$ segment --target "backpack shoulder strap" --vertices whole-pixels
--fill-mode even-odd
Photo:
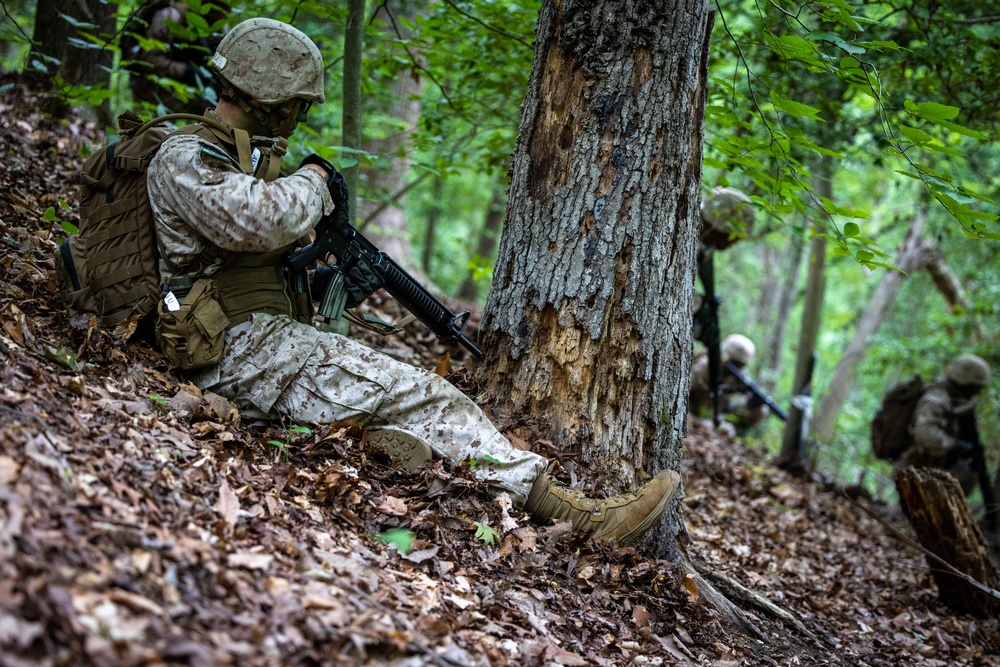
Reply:
[[[250,136],[246,130],[231,127],[207,115],[199,115],[184,113],[172,113],[152,119],[135,130],[133,136],[137,136],[156,125],[179,120],[190,120],[204,125],[220,140],[236,147],[239,167],[246,174],[253,174],[252,150]],[[185,128],[181,128],[178,132],[183,132]]]

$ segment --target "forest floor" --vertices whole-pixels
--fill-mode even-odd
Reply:
[[[430,464],[411,475],[397,469],[355,427],[247,422],[227,402],[184,383],[153,349],[62,313],[52,260],[63,234],[58,217],[75,223],[75,185],[83,147],[102,138],[91,124],[72,118],[57,121],[39,114],[36,100],[13,89],[0,94],[0,477],[0,666],[55,665],[683,665],[896,665],[919,666],[1000,665],[998,622],[953,615],[938,603],[928,564],[831,484],[793,477],[771,466],[760,451],[692,422],[687,436],[683,506],[692,563],[713,581],[734,581],[746,588],[720,587],[746,613],[746,626],[730,627],[706,602],[696,580],[668,562],[652,560],[635,549],[583,544],[562,526],[540,526],[498,503],[460,467]],[[432,368],[442,353],[430,333],[414,330],[402,337],[372,342],[398,357]],[[521,427],[511,437],[559,460],[566,457]],[[905,522],[889,508],[874,508],[906,532]],[[466,367],[448,376],[464,387],[473,375]],[[747,589],[788,613],[783,617],[743,591]]]

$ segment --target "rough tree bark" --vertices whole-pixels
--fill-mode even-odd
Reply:
[[[961,487],[956,479],[943,471],[927,468],[908,467],[896,470],[894,477],[902,508],[922,545],[952,566],[985,586],[995,589],[1000,582],[1000,574],[995,563],[991,559],[984,537],[967,504]],[[983,617],[994,617],[1000,609],[1000,603],[941,566],[928,557],[928,563],[938,589],[941,602],[958,613],[968,613]]]
[[[831,379],[819,404],[813,424],[813,430],[821,441],[829,441],[833,434],[836,418],[854,381],[854,373],[870,342],[870,338],[877,330],[886,316],[903,282],[909,274],[927,264],[930,254],[928,246],[921,236],[926,213],[922,208],[915,213],[908,230],[897,251],[894,264],[900,271],[886,270],[883,275],[859,321],[852,340],[839,359]]]
[[[545,417],[548,438],[567,450],[578,449],[590,474],[603,476],[610,491],[623,490],[664,467],[679,468],[689,382],[693,293],[697,240],[708,40],[711,17],[707,0],[673,0],[655,4],[632,0],[543,0],[537,30],[535,55],[512,165],[508,212],[482,329],[488,368],[484,398],[516,411]],[[678,557],[675,537],[683,528],[676,509],[667,513],[646,545],[659,555]]]

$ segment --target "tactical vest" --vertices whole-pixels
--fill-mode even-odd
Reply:
[[[244,174],[254,174],[255,147],[247,131],[229,127],[210,111],[203,117],[175,113],[144,123],[130,111],[119,118],[122,140],[104,147],[85,161],[80,180],[80,224],[78,233],[63,243],[57,256],[57,273],[65,303],[70,313],[95,313],[105,326],[115,326],[135,316],[143,323],[151,311],[164,312],[163,300],[175,285],[180,296],[201,277],[206,267],[221,262],[222,268],[213,279],[217,284],[210,292],[218,300],[219,317],[213,316],[210,328],[215,339],[228,328],[248,319],[253,312],[285,314],[307,322],[311,319],[311,301],[304,276],[289,277],[282,264],[287,248],[271,254],[237,255],[210,246],[180,275],[172,277],[166,291],[162,289],[156,237],[146,183],[146,169],[165,139],[174,134],[195,134],[230,156]],[[256,173],[267,182],[280,176],[280,161],[286,142],[282,139],[259,151]],[[179,129],[165,128],[161,124],[180,118],[199,122]],[[192,364],[171,359],[175,366],[191,369]]]

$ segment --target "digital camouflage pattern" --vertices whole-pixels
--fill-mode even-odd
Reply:
[[[958,459],[954,454],[955,443],[959,436],[958,412],[974,409],[972,402],[953,398],[948,391],[948,380],[940,380],[929,385],[915,407],[910,428],[913,444],[901,457],[900,462],[904,465],[935,467],[945,470],[958,479],[967,494],[975,486],[977,478],[972,466],[971,458]]]
[[[349,339],[293,320],[290,316],[255,314],[250,320],[227,331],[224,358],[216,366],[194,373],[190,378],[197,385],[232,400],[246,416],[274,419],[285,417],[301,422],[327,422],[350,419],[363,424],[377,440],[408,436],[427,443],[438,456],[454,461],[476,460],[475,473],[480,478],[509,493],[518,505],[524,502],[535,479],[545,471],[548,462],[540,456],[514,448],[470,399],[441,377],[400,362]],[[287,247],[314,227],[322,213],[332,212],[333,204],[321,174],[306,168],[269,183],[242,174],[233,160],[220,153],[220,148],[189,134],[168,138],[149,167],[148,180],[165,281],[212,245],[227,251],[265,253]],[[204,271],[209,275],[223,263],[218,260]]]

